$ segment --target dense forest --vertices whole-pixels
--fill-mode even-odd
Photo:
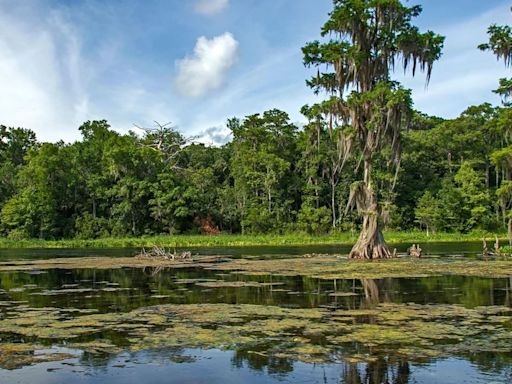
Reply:
[[[286,113],[277,109],[239,119],[229,119],[228,126],[234,135],[232,141],[220,147],[192,143],[170,126],[148,131],[142,136],[132,133],[123,135],[112,130],[106,121],[85,122],[80,128],[83,140],[73,143],[38,143],[34,133],[26,129],[1,127],[0,205],[2,234],[14,239],[31,238],[89,238],[116,236],[208,232],[259,233],[297,231],[317,233],[349,230],[359,223],[356,214],[346,210],[351,184],[360,178],[361,169],[356,156],[345,160],[339,128],[329,126],[328,122],[314,120],[300,128],[291,123]],[[485,104],[468,108],[457,119],[445,120],[416,112],[408,129],[402,133],[402,158],[395,189],[381,197],[384,202],[383,223],[386,228],[405,229],[420,227],[432,231],[470,231],[476,229],[499,230],[506,228],[507,213],[511,205],[510,167],[505,167],[512,157],[512,147],[508,146],[512,124],[512,109]],[[379,183],[389,183],[392,179],[384,161],[376,173]]]
[[[291,122],[287,112],[275,109],[240,118],[228,119],[227,126],[232,133],[232,140],[223,146],[208,146],[196,142],[169,124],[156,124],[154,128],[122,134],[111,129],[107,121],[89,121],[80,126],[81,140],[74,143],[40,143],[32,130],[0,126],[0,235],[13,239],[38,238],[44,239],[112,237],[186,233],[283,233],[295,231],[316,234],[357,229],[362,223],[361,215],[350,209],[354,190],[367,176],[365,146],[358,146],[354,127],[317,106],[303,106],[302,112],[308,122],[300,126]],[[468,232],[475,230],[502,231],[509,227],[512,203],[512,110],[505,101],[501,107],[485,104],[469,107],[456,119],[447,120],[415,111],[406,116],[399,115],[393,135],[400,136],[400,147],[382,146],[372,157],[371,179],[379,205],[380,224],[385,228],[403,230],[418,228],[428,231]],[[490,50],[510,65],[510,29],[494,26],[489,29],[490,42],[479,47],[483,50]],[[322,64],[317,41],[303,48],[305,65]],[[330,74],[320,74],[307,82],[316,92],[329,86]],[[385,72],[386,82],[393,97],[410,98],[409,91],[397,88]],[[502,78],[498,92],[506,96],[510,91],[510,81]],[[508,51],[500,50],[499,34],[508,40]],[[439,52],[419,64],[431,63],[439,57]],[[324,49],[335,49],[334,43],[326,42]],[[400,151],[401,157],[395,157],[392,151]],[[376,85],[371,92],[382,92]]]

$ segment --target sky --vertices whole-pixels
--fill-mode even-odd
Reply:
[[[226,120],[278,108],[288,112],[293,122],[302,123],[301,106],[319,101],[304,82],[314,71],[303,67],[301,48],[307,42],[320,38],[319,31],[333,5],[330,0],[0,0],[0,124],[29,128],[35,131],[39,140],[72,142],[80,139],[79,126],[86,120],[106,119],[118,132],[136,131],[135,125],[151,128],[156,120],[161,123],[172,122],[185,136],[200,136],[204,143],[220,144],[229,139],[229,132],[225,127]],[[469,106],[486,102],[499,105],[500,99],[492,93],[500,77],[510,76],[510,71],[490,53],[477,50],[475,46],[487,40],[486,31],[489,24],[512,24],[511,2],[499,0],[419,0],[410,4],[422,4],[424,11],[415,21],[422,31],[429,29],[446,36],[444,55],[435,65],[430,83],[426,89],[424,76],[418,75],[414,78],[397,72],[396,79],[412,90],[416,109],[432,115],[453,119]]]

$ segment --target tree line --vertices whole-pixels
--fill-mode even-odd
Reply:
[[[107,121],[88,121],[79,127],[82,139],[73,143],[40,143],[32,130],[0,126],[0,234],[13,239],[38,238],[42,239],[115,237],[186,233],[283,233],[297,231],[314,234],[361,229],[361,237],[351,253],[352,257],[375,258],[391,256],[382,236],[381,228],[404,230],[418,228],[428,231],[467,232],[475,230],[499,231],[508,228],[512,233],[512,110],[508,99],[512,93],[512,80],[501,78],[497,91],[505,100],[499,108],[486,103],[469,107],[456,119],[444,119],[412,110],[411,93],[389,77],[399,59],[414,74],[417,68],[425,72],[428,81],[434,63],[441,55],[444,38],[429,31],[421,33],[410,21],[422,12],[419,6],[406,7],[400,0],[334,0],[334,8],[322,29],[323,40],[310,42],[303,48],[304,64],[318,71],[306,84],[316,93],[323,92],[329,97],[321,103],[301,108],[307,122],[302,126],[293,123],[286,112],[276,109],[226,121],[233,140],[221,146],[206,146],[187,138],[173,126],[157,124],[154,128],[122,134],[112,130]],[[508,66],[512,63],[512,31],[509,26],[489,27],[489,42],[477,47],[492,52]]]
[[[32,130],[0,126],[0,230],[3,236],[15,239],[34,238],[52,239],[67,238],[87,238],[206,232],[253,233],[280,233],[299,231],[316,234],[355,229],[362,221],[356,214],[346,209],[352,185],[363,177],[358,156],[344,157],[347,143],[339,127],[331,126],[328,121],[313,119],[303,127],[293,124],[286,112],[274,109],[240,119],[232,118],[227,124],[234,138],[228,143],[219,147],[190,142],[173,127],[160,127],[140,135],[133,132],[121,134],[111,129],[106,121],[89,121],[80,126],[81,140],[74,143],[40,143]],[[395,189],[379,188],[382,202],[382,222],[385,228],[403,230],[417,228],[434,231],[502,230],[506,228],[512,205],[511,158],[512,109],[483,104],[470,107],[456,119],[446,120],[415,112],[408,130],[402,132],[402,156]],[[386,161],[381,161],[374,171],[376,183],[383,186],[393,182],[394,173],[388,171]]]

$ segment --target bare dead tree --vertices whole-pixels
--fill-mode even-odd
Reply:
[[[162,124],[157,121],[154,121],[155,125],[154,127],[144,127],[134,124],[137,129],[143,132],[143,137],[141,141],[141,145],[156,151],[160,153],[164,162],[174,168],[179,168],[178,163],[179,156],[183,151],[186,146],[195,143],[198,137],[196,136],[191,136],[187,137],[183,136],[171,122]]]

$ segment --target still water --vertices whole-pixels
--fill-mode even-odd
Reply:
[[[306,276],[285,276],[233,274],[194,268],[174,270],[166,269],[155,274],[148,270],[133,268],[100,270],[88,269],[64,270],[8,271],[0,272],[0,320],[10,317],[16,308],[90,310],[97,314],[127,313],[142,308],[160,305],[215,304],[273,306],[291,309],[357,310],[368,307],[368,295],[362,294],[369,282],[374,287],[372,303],[434,305],[456,305],[469,309],[495,306],[512,307],[511,279],[474,277],[449,275],[418,278],[390,278],[370,281],[352,280],[322,280]],[[200,349],[185,345],[181,348],[153,348],[134,351],[123,350],[126,342],[122,334],[101,333],[90,335],[86,341],[107,339],[121,348],[115,353],[89,353],[73,347],[68,348],[65,341],[50,337],[42,339],[0,331],[0,342],[19,343],[37,342],[44,348],[62,353],[70,352],[70,357],[64,360],[25,364],[8,364],[0,369],[0,383],[254,383],[344,383],[348,384],[379,383],[512,383],[512,344],[509,351],[458,354],[415,360],[392,353],[379,354],[373,361],[301,362],[290,358],[237,347]],[[290,257],[307,253],[339,253],[341,249],[333,247],[254,247],[225,249],[194,249],[193,253],[229,255],[233,257]],[[1,259],[15,259],[102,255],[123,256],[133,254],[133,250],[38,250],[0,251]],[[446,246],[433,244],[425,247],[430,254],[444,255],[451,254],[471,256],[477,254],[479,243]],[[512,324],[505,318],[504,327],[512,332]],[[220,280],[224,281],[224,287],[210,284]]]
[[[252,246],[221,248],[219,247],[198,247],[176,248],[178,252],[186,250],[198,255],[225,255],[231,257],[255,257],[259,258],[272,257],[283,257],[298,256],[310,253],[323,254],[348,254],[352,247],[348,245],[308,245],[306,246]],[[66,257],[103,256],[113,257],[132,256],[138,253],[141,249],[131,248],[120,248],[100,249],[89,248],[85,249],[0,249],[0,260],[33,259],[40,259]],[[439,242],[435,243],[421,244],[422,249],[426,255],[467,255],[474,256],[482,251],[482,242],[451,242],[447,243]],[[396,247],[398,252],[405,252],[411,244],[390,244],[390,247]]]

